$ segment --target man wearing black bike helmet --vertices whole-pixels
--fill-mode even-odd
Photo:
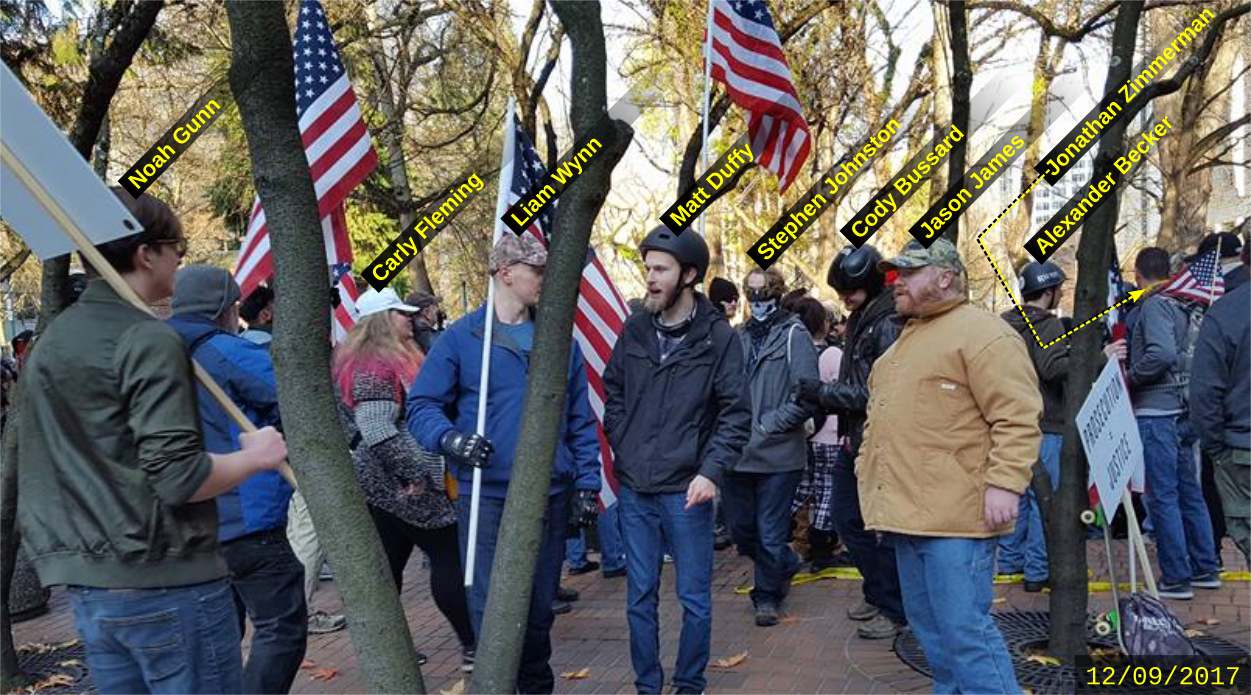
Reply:
[[[848,609],[848,618],[866,622],[856,632],[863,639],[892,639],[905,623],[905,619],[894,550],[865,529],[855,473],[855,461],[861,445],[868,401],[868,377],[874,363],[898,338],[902,324],[896,312],[892,293],[886,290],[886,275],[877,267],[883,257],[871,244],[859,248],[845,247],[832,261],[826,279],[850,313],[838,381],[826,384],[812,380],[801,381],[796,389],[798,398],[803,402],[817,405],[839,417],[839,432],[847,434],[834,466],[833,501],[835,531],[848,548],[852,560],[864,578],[862,586],[864,598],[859,604]]]
[[[704,672],[709,658],[712,621],[711,585],[713,564],[713,498],[726,470],[736,462],[749,435],[751,412],[747,400],[742,345],[723,315],[695,287],[705,275],[709,261],[707,245],[692,229],[678,235],[662,225],[650,232],[639,246],[647,271],[646,308],[627,319],[604,374],[606,396],[604,428],[615,454],[614,470],[620,484],[618,500],[627,567],[627,612],[635,685],[639,693],[659,693],[665,682],[659,654],[658,606],[662,557],[667,547],[674,559],[677,595],[684,611],[673,684],[678,693],[700,693],[707,687]]]

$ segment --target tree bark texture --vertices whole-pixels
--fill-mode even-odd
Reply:
[[[967,135],[955,144],[950,155],[947,180],[949,184],[961,180],[965,171],[969,137],[970,105],[970,92],[973,79],[972,66],[969,53],[967,15],[963,2],[948,2],[947,7],[949,16],[950,42],[952,54],[951,116],[953,125]],[[960,231],[958,215],[951,221],[950,229],[943,234],[952,244],[957,244]]]
[[[612,171],[627,148],[634,131],[617,121],[613,140],[562,195],[554,225],[562,231],[552,238],[536,325],[525,409],[492,571],[492,580],[477,650],[478,659],[470,692],[493,693],[514,692],[550,483],[551,471],[566,397],[574,312],[592,227],[610,188]],[[571,120],[576,140],[584,135],[606,114],[606,48],[599,2],[572,0],[551,3],[572,44]],[[548,523],[564,525],[567,519],[553,518]]]
[[[242,2],[226,3],[234,50],[229,79],[240,113],[253,166],[255,184],[267,216],[277,281],[282,290],[277,296],[273,351],[279,399],[290,458],[322,543],[335,569],[336,584],[342,595],[351,641],[370,693],[421,693],[425,689],[398,594],[386,567],[385,557],[350,460],[346,439],[338,422],[336,397],[330,379],[330,308],[326,300],[329,277],[320,235],[309,235],[307,230],[320,228],[318,205],[296,119],[291,41],[282,3]]]
[[[1049,560],[1052,591],[1050,597],[1050,652],[1070,665],[1075,656],[1086,653],[1086,633],[1088,603],[1085,528],[1080,521],[1080,514],[1087,506],[1087,463],[1076,424],[1076,416],[1104,364],[1102,351],[1103,323],[1101,319],[1074,334],[1071,340],[1072,360],[1066,383],[1066,422],[1061,455],[1060,485],[1052,503],[1053,513],[1048,520],[1050,544]],[[1110,196],[1106,203],[1091,213],[1081,234],[1077,253],[1079,268],[1075,292],[1075,317],[1093,316],[1107,308],[1107,273],[1111,262],[1119,204],[1118,196]],[[1142,11],[1142,3],[1123,3],[1118,8],[1104,93],[1111,93],[1126,82],[1133,66],[1137,30]],[[1092,180],[1097,180],[1113,170],[1113,162],[1123,154],[1125,133],[1132,119],[1123,116],[1106,129],[1100,139]]]

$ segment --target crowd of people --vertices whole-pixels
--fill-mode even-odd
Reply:
[[[887,639],[911,629],[925,650],[937,692],[1020,692],[1005,643],[990,617],[995,573],[1024,573],[1025,591],[1041,591],[1048,583],[1046,532],[1036,490],[1059,482],[1070,352],[1062,337],[1070,324],[1058,314],[1068,278],[1054,263],[1030,263],[1020,274],[1024,307],[996,316],[969,303],[965,263],[951,242],[911,243],[889,258],[868,244],[839,252],[826,277],[847,319],[771,269],[754,269],[739,284],[706,277],[710,252],[699,234],[658,227],[640,243],[648,290],[627,319],[605,369],[603,431],[613,450],[618,502],[602,508],[599,423],[590,405],[586,361],[572,338],[567,385],[517,679],[519,693],[553,692],[551,626],[577,594],[560,585],[562,570],[625,579],[630,653],[638,693],[703,693],[710,653],[714,553],[731,546],[752,563],[751,609],[760,628],[778,625],[795,574],[853,565],[863,578],[861,598],[846,611],[863,639]],[[22,543],[45,585],[64,585],[100,692],[287,692],[304,657],[308,635],[342,629],[346,618],[326,611],[316,597],[325,558],[303,498],[280,473],[287,458],[272,358],[273,290],[263,287],[244,298],[228,271],[210,266],[178,267],[187,247],[177,215],[151,195],[118,194],[144,230],[97,247],[139,297],[150,304],[172,297],[172,318],[163,322],[132,306],[101,278],[89,281],[77,301],[48,327],[5,382],[20,379],[22,406],[16,409]],[[397,590],[416,549],[429,565],[429,593],[461,643],[464,671],[472,671],[519,437],[547,252],[537,239],[505,233],[490,252],[493,301],[445,327],[439,296],[368,290],[356,304],[361,318],[335,350],[330,372],[354,468]],[[1251,509],[1251,406],[1247,248],[1227,232],[1206,237],[1191,261],[1218,250],[1226,293],[1209,307],[1169,293],[1170,259],[1165,249],[1145,248],[1134,259],[1137,286],[1148,291],[1129,314],[1126,337],[1108,342],[1104,355],[1123,362],[1144,446],[1149,530],[1160,558],[1160,595],[1178,600],[1219,585],[1221,534],[1228,534],[1247,559]],[[683,620],[670,679],[661,662],[658,614],[662,571],[671,562]],[[260,429],[246,434],[193,378],[192,357]],[[477,508],[472,588],[462,587],[471,510]],[[239,647],[248,622],[253,634],[246,664]],[[484,344],[489,334],[489,378],[483,378]],[[587,554],[597,530],[599,562]]]

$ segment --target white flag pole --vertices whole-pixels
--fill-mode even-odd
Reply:
[[[506,230],[502,218],[508,207],[508,196],[514,163],[511,156],[515,149],[514,126],[515,100],[510,97],[507,105],[497,193],[497,201],[492,248]],[[485,436],[486,414],[494,318],[494,283],[492,277],[488,282],[483,349],[482,350],[476,429],[478,435]],[[473,474],[466,556],[464,586],[472,588],[475,567],[482,471],[475,467]]]
[[[701,150],[699,167],[695,174],[696,180],[707,168],[707,151],[708,147],[711,75],[712,32],[713,28],[713,0],[709,0],[706,19],[706,33],[704,46],[705,64],[703,88]],[[706,214],[701,214],[699,220],[700,224],[699,232],[701,236],[706,238]]]

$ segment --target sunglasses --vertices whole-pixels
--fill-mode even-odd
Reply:
[[[188,251],[188,243],[186,239],[177,239],[173,240],[162,240],[153,242],[153,245],[158,246],[173,246],[176,254],[181,259],[185,257]]]

